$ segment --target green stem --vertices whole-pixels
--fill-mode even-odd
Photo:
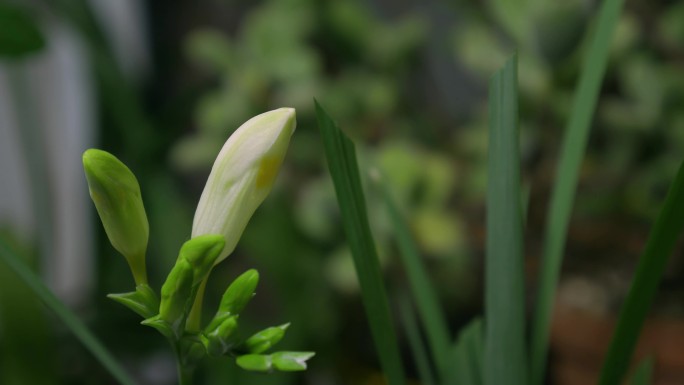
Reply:
[[[136,285],[136,287],[142,285],[147,285],[148,283],[146,269],[145,253],[143,253],[142,256],[137,255],[131,258],[127,258],[128,263]]]
[[[180,356],[179,358],[178,363],[178,369],[179,385],[191,385],[193,384],[193,380],[194,368],[190,368],[183,365],[180,360]]]

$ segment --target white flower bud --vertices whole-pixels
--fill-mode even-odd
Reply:
[[[289,141],[296,125],[295,112],[294,108],[281,108],[255,116],[246,122],[236,130],[226,142],[215,161],[199,202],[193,222],[192,237],[207,234],[222,234],[225,238],[225,248],[217,259],[216,264],[223,260],[233,251],[247,224],[256,209],[263,201],[270,191],[288,147]]]

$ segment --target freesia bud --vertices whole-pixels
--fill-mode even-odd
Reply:
[[[82,159],[90,194],[111,243],[127,260],[137,285],[147,283],[145,260],[145,255],[148,241],[149,227],[138,182],[131,170],[112,154],[101,150],[90,149],[84,152]]]
[[[286,351],[284,352],[278,352],[271,355],[273,365],[280,371],[304,371],[307,367],[307,361],[316,354],[313,352],[290,352]]]
[[[259,372],[268,372],[272,371],[273,367],[272,359],[270,355],[248,354],[237,357],[236,362],[238,366],[245,370]]]
[[[204,234],[223,234],[226,241],[225,248],[215,263],[218,263],[233,251],[247,224],[256,209],[263,201],[270,191],[286,152],[290,138],[296,127],[295,109],[291,108],[279,108],[253,117],[236,130],[223,146],[214,164],[202,194],[194,217],[192,233],[193,237]]]
[[[224,241],[222,235],[204,235],[192,239],[184,243],[181,249],[177,260],[161,289],[161,298],[159,312],[159,319],[165,321],[178,336],[183,329],[186,317],[196,296],[200,284],[208,275],[214,263],[224,246]]]
[[[254,291],[259,281],[259,275],[258,271],[254,269],[250,269],[235,279],[227,289],[222,297],[219,308],[218,314],[239,314],[244,308],[254,295]]]
[[[286,331],[289,326],[289,323],[265,329],[253,335],[244,342],[244,347],[250,354],[259,354],[269,349],[280,341],[284,336]]]

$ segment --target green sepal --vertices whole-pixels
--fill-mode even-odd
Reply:
[[[233,345],[235,341],[235,332],[238,326],[238,315],[226,315],[220,319],[221,323],[213,322],[205,329],[202,337],[202,341],[208,354],[213,357],[218,357],[226,354]],[[212,324],[217,325],[212,328]]]
[[[251,371],[262,372],[268,372],[272,371],[273,367],[272,359],[270,355],[248,354],[237,357],[236,364],[245,370]]]
[[[278,352],[271,354],[272,365],[279,371],[302,371],[307,369],[307,365],[306,361],[313,357],[316,353],[312,352],[291,352],[286,351],[282,352]]]
[[[177,338],[176,333],[170,324],[164,320],[158,315],[149,318],[141,321],[142,326],[143,325],[152,327],[156,329],[163,335],[169,339],[173,340]]]
[[[179,346],[180,352],[180,357],[182,357],[181,365],[188,367],[193,367],[197,366],[207,353],[201,340],[199,334],[185,334],[180,340]]]
[[[259,275],[258,271],[254,269],[250,269],[235,279],[227,289],[222,297],[217,315],[228,314],[235,315],[240,313],[248,303],[254,295],[255,290],[259,280]]]
[[[129,308],[146,319],[155,316],[159,310],[159,300],[156,294],[150,286],[146,284],[141,284],[136,286],[136,291],[132,292],[115,294],[108,294],[107,297]]]
[[[244,342],[243,347],[246,351],[252,354],[256,354],[261,353],[269,349],[280,341],[284,336],[286,330],[291,324],[287,323],[282,325],[274,327],[270,327],[259,332],[250,337]]]

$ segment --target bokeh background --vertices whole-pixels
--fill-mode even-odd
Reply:
[[[264,375],[244,374],[229,360],[209,361],[199,379],[201,384],[383,384],[372,344],[313,113],[315,96],[356,142],[364,173],[378,168],[404,211],[444,307],[452,333],[481,312],[487,141],[486,95],[488,78],[514,51],[519,53],[522,164],[527,203],[526,249],[529,299],[533,297],[548,200],[560,142],[599,1],[331,0],[25,0],[0,2],[0,42],[17,36],[16,24],[30,23],[40,32],[27,42],[31,50],[2,50],[0,62],[0,236],[14,245],[61,299],[71,307],[142,384],[175,384],[174,358],[165,341],[154,330],[138,325],[139,317],[104,297],[107,293],[131,291],[133,283],[123,258],[109,245],[88,195],[79,157],[86,148],[97,147],[114,153],[134,171],[140,182],[150,224],[149,268],[152,285],[159,287],[176,258],[179,246],[189,238],[193,213],[216,153],[231,133],[252,115],[283,106],[297,108],[298,127],[274,190],[250,222],[236,251],[211,274],[206,301],[208,315],[229,282],[247,268],[258,268],[262,278],[257,295],[240,320],[254,330],[289,321],[293,323],[280,347],[318,352],[306,373]],[[684,3],[670,0],[646,1],[629,0],[618,25],[583,167],[570,230],[552,335],[549,384],[587,384],[594,376],[650,226],[684,152]],[[5,266],[0,263],[0,384],[114,384],[106,371]],[[656,373],[663,378],[683,379],[684,367],[684,261],[680,247],[669,266],[639,349],[656,357]],[[382,204],[371,187],[367,193],[371,221],[392,303],[407,294],[407,284]],[[397,323],[409,375],[416,376],[401,324]]]

